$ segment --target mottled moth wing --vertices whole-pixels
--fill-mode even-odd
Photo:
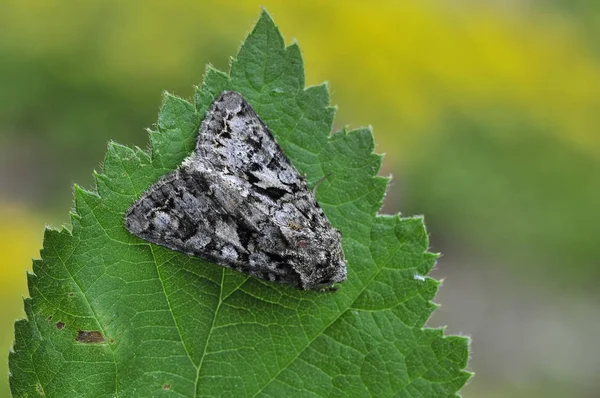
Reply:
[[[248,103],[238,92],[223,92],[214,102],[201,125],[195,151],[172,173],[164,177],[131,206],[126,215],[126,227],[133,234],[147,241],[198,257],[267,280],[290,284],[306,289],[321,288],[346,279],[346,264],[341,246],[341,235],[330,224],[305,182],[276,142],[272,134]]]

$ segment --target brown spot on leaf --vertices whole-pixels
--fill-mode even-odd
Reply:
[[[52,316],[50,316],[46,319],[49,321],[52,321]]]
[[[171,386],[170,384],[165,384],[163,387],[164,390],[170,390]]]
[[[36,390],[38,394],[44,396],[45,394],[43,388],[40,383],[37,383],[36,386]]]
[[[79,330],[78,335],[76,339],[79,342],[89,344],[99,343],[103,343],[106,341],[105,339],[99,331],[85,331]]]
[[[62,322],[57,322],[56,324],[56,328],[60,330],[64,328],[64,323]]]
[[[74,295],[74,293],[73,292],[69,292],[68,295],[69,297],[73,297]]]

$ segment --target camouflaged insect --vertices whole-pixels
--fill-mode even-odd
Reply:
[[[272,134],[241,94],[233,91],[225,91],[215,100],[201,125],[195,151],[173,172],[148,189],[127,211],[125,225],[131,233],[147,241],[181,252],[186,253],[265,280],[290,284],[303,289],[321,289],[346,280],[346,263],[342,249],[340,232],[332,227],[305,182],[278,145]]]

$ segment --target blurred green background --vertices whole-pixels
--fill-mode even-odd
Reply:
[[[445,253],[433,275],[446,281],[435,301],[442,304],[428,323],[432,326],[448,325],[447,332],[473,336],[471,368],[477,375],[463,390],[464,397],[599,397],[600,346],[596,340],[600,329],[599,266],[600,184],[600,3],[589,0],[385,1],[129,1],[2,1],[0,45],[0,359],[0,397],[9,396],[6,360],[13,339],[13,320],[23,317],[22,297],[27,295],[25,272],[40,249],[44,226],[67,224],[73,183],[92,187],[92,169],[98,169],[109,140],[145,147],[148,141],[144,128],[154,124],[163,89],[190,99],[208,63],[224,69],[265,5],[289,42],[297,38],[303,51],[308,85],[329,80],[333,103],[339,106],[335,127],[373,125],[379,152],[387,153],[383,174],[394,174],[383,211],[425,215],[433,250]]]

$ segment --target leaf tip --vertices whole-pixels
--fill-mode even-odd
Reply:
[[[272,17],[263,5],[261,11],[259,18],[254,27],[243,46],[247,44],[248,40],[256,33],[264,29],[264,32],[270,32],[271,34],[275,34],[276,42],[277,42],[276,47],[283,48],[283,38]]]
[[[260,21],[264,20],[265,22],[269,22],[273,24],[275,24],[274,23],[273,19],[268,11],[267,12],[266,6],[262,5],[261,7],[261,11],[260,15],[259,20]]]

